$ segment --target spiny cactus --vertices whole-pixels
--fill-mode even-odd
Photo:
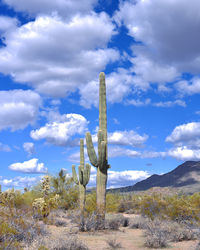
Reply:
[[[50,195],[50,177],[47,175],[48,176],[44,176],[42,180],[42,191],[43,197],[35,199],[32,204],[34,215],[38,214],[38,215],[43,217],[43,219],[47,217],[52,209],[57,207],[59,203],[60,196],[57,194],[55,194],[52,198]]]
[[[88,183],[90,178],[90,174],[91,166],[88,164],[87,163],[84,167],[84,143],[83,139],[80,139],[80,166],[78,167],[79,177],[79,181],[78,179],[75,168],[75,165],[72,165],[72,170],[73,180],[78,186],[79,184],[79,195],[80,207],[82,224],[84,224],[84,211],[85,207],[86,191],[86,186]]]
[[[97,168],[97,184],[96,188],[97,198],[97,223],[100,227],[104,227],[105,218],[106,200],[106,195],[107,175],[107,171],[110,166],[108,165],[107,158],[107,115],[106,96],[106,92],[105,75],[102,71],[99,76],[99,82],[100,80],[99,89],[99,120],[98,143],[98,159],[93,145],[91,134],[87,131],[86,135],[87,151],[91,164]]]

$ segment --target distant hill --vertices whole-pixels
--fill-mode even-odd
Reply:
[[[178,167],[171,171],[165,174],[161,175],[159,175],[155,174],[142,181],[139,182],[132,186],[122,187],[123,188],[112,189],[112,191],[126,192],[137,191],[144,191],[151,188],[156,187],[168,187],[177,189],[182,191],[185,193],[189,193],[200,192],[200,161],[186,161],[186,162],[178,166]]]

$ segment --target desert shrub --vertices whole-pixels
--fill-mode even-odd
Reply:
[[[141,214],[147,216],[153,220],[154,218],[159,216],[160,217],[164,217],[166,206],[167,205],[165,201],[165,200],[162,199],[160,195],[153,194],[152,196],[144,195],[140,201],[140,210]]]
[[[31,207],[34,200],[40,197],[41,197],[41,192],[33,191],[35,190],[29,190],[31,191],[24,192],[22,196],[23,198],[23,206],[27,207]]]
[[[116,218],[112,218],[114,219],[111,219],[105,222],[108,222],[106,223],[108,228],[108,229],[113,230],[119,230],[120,224],[119,220]]]
[[[29,214],[25,213],[22,209],[13,209],[11,214],[9,209],[6,207],[0,208],[0,249],[16,249],[21,246],[22,242],[26,242],[24,243],[29,244],[39,235],[43,235],[47,234],[47,231],[45,225],[36,223],[32,218],[31,214]]]
[[[118,212],[122,213],[133,209],[133,205],[132,196],[130,195],[124,195],[120,197],[120,199],[118,203],[119,203],[118,206]]]
[[[106,198],[106,212],[118,212],[118,210],[120,199],[120,195],[116,193],[112,194],[114,193],[107,193]]]
[[[167,197],[166,199],[167,205],[166,210],[166,214],[173,220],[180,222],[183,220],[189,220],[193,218],[195,216],[194,211],[191,205],[187,196],[183,196],[174,195],[176,196]]]
[[[159,248],[166,247],[168,243],[168,231],[163,228],[161,228],[161,224],[162,222],[158,220],[153,220],[155,221],[149,221],[146,225],[145,236],[145,246],[146,246],[150,248]]]
[[[200,241],[199,241],[196,246],[195,250],[200,250]]]
[[[88,247],[81,241],[75,236],[69,235],[65,234],[67,235],[61,235],[61,236],[56,238],[52,241],[47,237],[39,237],[33,241],[32,245],[24,247],[24,250],[33,250],[37,249],[44,250],[88,250]]]
[[[129,224],[129,228],[136,229],[145,229],[146,227],[146,225],[149,221],[149,219],[142,216],[138,216],[130,220]]]
[[[107,240],[106,241],[107,245],[108,243],[109,248],[115,250],[113,249],[118,249],[122,248],[122,247],[121,243],[117,241],[116,237],[112,238],[111,238]]]
[[[67,222],[65,220],[57,219],[56,218],[54,225],[58,227],[66,227],[67,226]]]
[[[88,214],[85,218],[85,231],[95,231],[96,229],[96,214],[94,213],[90,214]]]
[[[129,222],[129,219],[125,217],[121,214],[106,214],[106,227],[109,229],[114,230],[118,230],[120,226],[124,227],[128,226]]]
[[[65,191],[62,196],[61,198],[59,207],[66,210],[73,209],[74,209],[78,207],[79,196],[79,192],[77,186],[72,186],[70,187],[66,190]]]
[[[168,241],[176,242],[186,240],[194,240],[198,238],[198,234],[195,227],[190,226],[192,225],[181,224],[173,221],[165,220],[161,220],[157,218],[156,217],[153,221],[149,220],[145,225],[145,230],[146,240],[145,245],[149,247],[153,247],[155,248],[162,247],[166,246]]]
[[[91,214],[95,212],[96,210],[96,192],[94,191],[86,195],[86,200],[85,209],[87,213],[91,213]]]

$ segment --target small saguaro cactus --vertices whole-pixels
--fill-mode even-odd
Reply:
[[[102,71],[99,76],[99,82],[100,80],[99,89],[99,120],[98,143],[98,159],[93,145],[91,134],[87,131],[86,136],[87,150],[90,161],[93,166],[97,168],[96,192],[97,198],[97,224],[100,228],[104,227],[105,218],[106,202],[106,195],[107,175],[107,171],[110,166],[108,165],[107,156],[107,115],[106,96],[106,92],[105,75]]]
[[[84,140],[82,139],[80,139],[80,166],[78,167],[79,179],[78,179],[75,168],[75,165],[72,165],[72,172],[73,180],[78,186],[79,184],[79,194],[80,208],[82,221],[83,223],[85,205],[86,193],[86,186],[88,183],[90,178],[90,174],[91,166],[88,164],[84,165]]]

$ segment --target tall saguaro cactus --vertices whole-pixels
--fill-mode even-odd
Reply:
[[[82,223],[83,225],[84,219],[85,200],[86,198],[86,186],[88,183],[90,178],[90,174],[91,166],[88,164],[84,165],[84,143],[83,139],[80,139],[80,164],[78,168],[79,177],[79,181],[78,179],[75,168],[75,165],[72,165],[72,172],[73,180],[78,186],[79,184],[79,195],[80,207]]]
[[[108,165],[107,158],[108,160],[107,153],[107,115],[106,96],[106,92],[105,75],[102,71],[99,76],[99,82],[100,80],[99,89],[99,120],[98,143],[98,159],[93,145],[91,134],[87,131],[86,135],[87,151],[91,164],[97,168],[97,187],[96,185],[97,205],[97,223],[98,223],[100,227],[104,227],[105,216],[106,204],[106,195],[107,175],[107,171],[110,166]]]

